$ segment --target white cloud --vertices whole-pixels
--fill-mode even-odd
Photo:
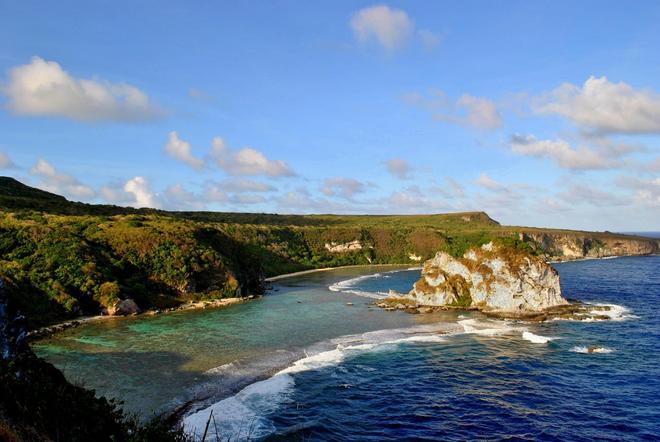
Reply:
[[[176,131],[171,131],[168,136],[168,140],[165,146],[165,152],[173,158],[186,164],[197,170],[201,170],[204,166],[204,160],[197,158],[192,155],[192,149],[190,143],[187,142],[180,139]]]
[[[450,177],[445,177],[444,185],[439,185],[431,187],[430,191],[434,193],[440,193],[443,197],[452,199],[457,198],[463,198],[466,196],[464,187],[460,183],[454,179]]]
[[[458,120],[468,125],[477,128],[491,130],[499,128],[502,123],[501,117],[494,102],[488,99],[477,97],[467,94],[458,99],[457,106],[467,114]]]
[[[485,173],[481,173],[479,177],[475,180],[475,184],[479,186],[487,189],[493,191],[503,191],[507,188],[505,186],[491,178],[490,176]]]
[[[113,83],[97,79],[79,79],[72,76],[54,61],[47,61],[34,56],[28,64],[14,67],[9,72],[9,80],[2,91],[8,98],[7,107],[16,114],[31,116],[58,116],[84,121],[140,121],[162,116],[162,111],[152,104],[146,94],[134,86],[122,83]]]
[[[41,181],[38,186],[39,187],[50,192],[62,195],[71,198],[79,199],[83,198],[87,199],[93,197],[95,193],[91,188],[83,184],[71,175],[60,173],[49,163],[43,159],[39,159],[29,172],[33,175],[39,177]]]
[[[386,161],[385,164],[387,169],[390,174],[395,177],[403,180],[410,179],[410,175],[412,168],[408,163],[408,162],[400,158],[394,158]]]
[[[619,206],[628,205],[631,201],[628,199],[607,191],[584,184],[579,183],[572,185],[565,191],[558,194],[558,197],[562,200],[573,205],[578,204],[585,204],[598,207]]]
[[[362,9],[354,13],[350,22],[351,27],[357,40],[363,43],[371,41],[375,41],[387,50],[393,50],[402,46],[409,38],[414,28],[414,24],[405,11],[394,9],[384,5],[377,5]]]
[[[0,169],[7,169],[15,167],[15,165],[11,158],[6,154],[4,152],[0,152]]]
[[[231,196],[230,201],[232,204],[239,205],[245,205],[258,204],[263,203],[267,201],[262,195],[250,194],[235,194]]]
[[[276,191],[275,187],[272,186],[266,183],[245,179],[229,179],[216,184],[217,186],[227,192],[241,193],[252,192],[267,192]]]
[[[264,175],[276,177],[295,175],[286,162],[279,160],[270,160],[261,152],[253,148],[247,147],[237,150],[229,149],[222,138],[217,137],[212,140],[212,146],[210,155],[222,169],[231,175]]]
[[[657,177],[649,179],[643,179],[636,177],[622,177],[618,179],[618,184],[635,190],[634,201],[638,204],[646,206],[660,208],[660,177]]]
[[[147,180],[139,175],[126,182],[123,188],[124,191],[132,195],[133,200],[130,205],[138,208],[143,207],[157,208],[161,206],[157,195],[151,191],[150,186]]]
[[[325,179],[322,187],[321,192],[327,196],[336,196],[351,200],[355,194],[365,191],[365,185],[361,182],[351,178],[339,177],[331,178]]]
[[[432,90],[428,97],[416,92],[404,94],[403,101],[409,105],[418,107],[430,112],[435,120],[448,122],[462,125],[484,130],[495,130],[502,126],[502,118],[497,105],[494,101],[483,97],[477,97],[469,94],[465,94],[455,100],[448,99],[444,92],[439,90]]]
[[[624,82],[612,83],[605,77],[598,78],[591,76],[582,87],[567,83],[563,84],[554,90],[535,99],[532,104],[533,110],[538,113],[547,114],[556,114],[569,119],[579,126],[600,133],[660,133],[660,95],[652,91],[635,89]]]
[[[206,207],[205,202],[196,194],[187,190],[179,183],[177,183],[167,188],[164,193],[167,208],[173,210],[204,210]]]
[[[600,169],[605,169],[618,166],[620,163],[611,158],[621,155],[626,152],[615,146],[610,146],[610,155],[608,156],[600,152],[584,147],[574,149],[565,140],[539,140],[530,135],[513,135],[510,140],[510,147],[513,152],[521,155],[552,159],[562,168],[577,170]],[[619,149],[617,152],[613,149]]]

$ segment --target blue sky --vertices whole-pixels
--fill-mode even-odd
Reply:
[[[0,2],[0,173],[77,200],[163,208],[294,213],[433,213],[483,209],[502,223],[619,231],[660,230],[660,6],[657,2],[484,2],[194,2],[21,2]]]

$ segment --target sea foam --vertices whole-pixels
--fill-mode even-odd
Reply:
[[[523,331],[522,336],[523,339],[531,342],[537,344],[544,344],[549,342],[558,338],[554,337],[549,337],[538,335],[535,334],[527,331]]]

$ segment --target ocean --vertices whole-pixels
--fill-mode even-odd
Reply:
[[[491,320],[476,312],[444,312],[420,315],[378,309],[371,304],[390,289],[405,292],[419,276],[419,269],[380,267],[333,270],[281,280],[262,299],[225,309],[103,321],[87,324],[34,344],[35,350],[62,369],[68,378],[95,389],[100,393],[124,400],[128,409],[146,416],[192,402],[183,421],[186,430],[200,435],[209,421],[209,440],[278,440],[326,440],[361,441],[408,440],[654,440],[660,438],[660,321],[660,256],[578,261],[556,264],[565,297],[592,303],[612,305],[610,321],[553,321],[539,324]]]

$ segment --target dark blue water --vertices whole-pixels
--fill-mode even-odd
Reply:
[[[455,333],[441,342],[416,342],[382,345],[366,351],[357,351],[334,364],[291,374],[293,381],[263,418],[273,426],[267,440],[333,440],[350,441],[429,440],[654,440],[660,439],[660,319],[657,314],[660,301],[660,257],[632,257],[557,264],[565,296],[581,300],[622,305],[630,309],[624,320],[585,323],[566,321],[523,325],[535,334],[560,338],[545,344],[537,344],[521,339],[519,330],[492,336]],[[415,272],[388,273],[386,278],[365,278],[356,283],[355,289],[376,292],[386,288],[409,287]],[[579,348],[598,347],[603,353],[580,353]]]

